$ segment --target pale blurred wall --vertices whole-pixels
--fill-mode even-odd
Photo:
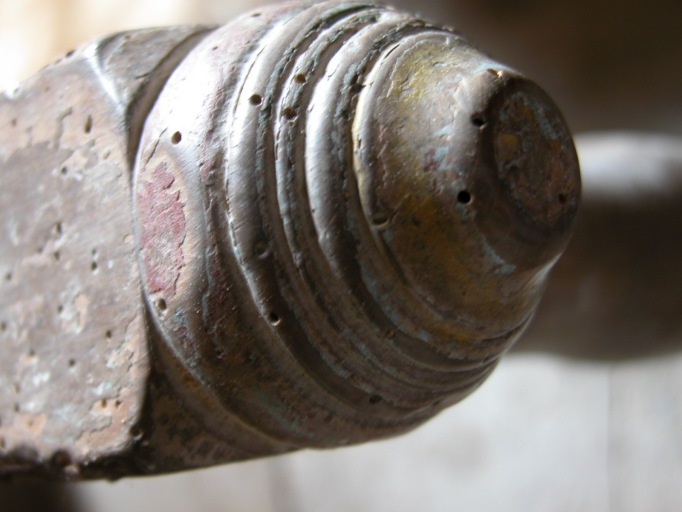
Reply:
[[[69,50],[95,37],[118,31],[154,26],[201,23],[206,24],[220,24],[242,12],[265,2],[256,0],[0,0],[0,90],[9,88],[18,81],[25,78]]]

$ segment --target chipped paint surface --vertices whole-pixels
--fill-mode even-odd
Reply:
[[[176,294],[176,285],[184,260],[183,245],[185,238],[186,222],[181,197],[181,191],[174,187],[175,179],[164,164],[159,164],[151,172],[149,176],[143,176],[143,185],[137,196],[138,215],[145,220],[141,225],[141,247],[140,256],[145,268],[150,294],[160,293],[162,297],[170,298]]]

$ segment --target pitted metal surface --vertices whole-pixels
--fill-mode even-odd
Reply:
[[[9,133],[1,145],[3,244],[2,342],[9,355],[2,361],[2,386],[16,386],[16,396],[1,397],[0,473],[46,473],[59,477],[89,477],[166,472],[312,447],[333,447],[397,434],[415,427],[471,393],[485,378],[526,326],[538,302],[547,273],[568,243],[580,196],[580,176],[571,137],[558,110],[544,92],[526,78],[477,52],[458,34],[389,8],[364,2],[286,3],[246,15],[219,29],[181,28],[123,34],[92,44],[45,71],[0,102],[0,126]]]

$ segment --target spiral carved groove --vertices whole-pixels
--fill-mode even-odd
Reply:
[[[382,6],[358,2],[279,5],[241,18],[207,36],[171,76],[146,122],[134,170],[134,204],[137,241],[146,299],[159,339],[156,349],[179,395],[213,432],[248,457],[306,446],[334,446],[395,434],[417,425],[469,394],[491,373],[501,355],[525,328],[536,306],[547,272],[566,245],[579,200],[579,175],[571,139],[557,109],[539,88],[513,71],[473,50],[458,34]]]

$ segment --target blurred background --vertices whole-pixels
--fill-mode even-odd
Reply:
[[[393,4],[458,29],[482,50],[505,63],[517,68],[540,83],[562,107],[574,132],[611,129],[649,130],[679,133],[682,129],[682,29],[682,6],[678,0],[580,0],[549,2],[541,0],[392,0]],[[0,90],[31,74],[72,48],[96,36],[134,28],[191,23],[220,24],[249,9],[269,2],[259,0],[0,0]]]
[[[508,356],[478,392],[417,431],[393,440],[328,452],[308,452],[163,477],[80,484],[47,490],[47,496],[29,485],[1,488],[0,511],[42,510],[87,511],[279,511],[493,511],[678,511],[682,501],[682,357],[673,352],[655,358],[621,360],[569,359],[527,352]],[[675,0],[579,0],[556,2],[533,0],[396,0],[394,4],[456,28],[485,52],[533,77],[558,102],[574,132],[627,131],[679,136],[682,130],[682,2]],[[219,24],[263,2],[239,0],[0,0],[0,89],[9,88],[70,49],[97,36],[132,28],[189,23]]]

